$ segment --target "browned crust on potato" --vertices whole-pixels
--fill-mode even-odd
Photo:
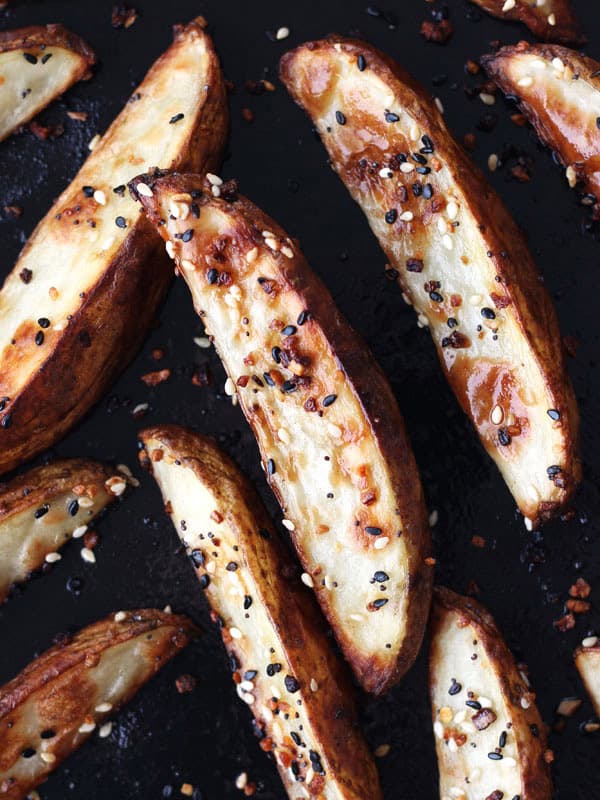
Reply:
[[[576,667],[585,686],[593,706],[596,714],[600,717],[600,694],[593,691],[593,687],[589,683],[584,668],[585,661],[589,659],[596,665],[598,673],[597,683],[600,687],[600,643],[590,647],[579,646],[574,653],[574,659]]]
[[[161,243],[146,219],[141,214],[117,254],[73,315],[69,325],[59,338],[51,354],[23,388],[10,402],[0,423],[0,440],[2,447],[0,458],[0,473],[8,471],[60,439],[88,410],[101,396],[106,388],[139,348],[171,281],[172,269]],[[214,169],[219,164],[228,125],[225,88],[216,52],[200,21],[193,21],[188,26],[175,30],[175,43],[193,31],[204,37],[210,61],[205,83],[212,88],[207,101],[197,109],[196,122],[172,167],[197,170]],[[77,176],[48,213],[50,219],[70,195],[77,182]],[[170,53],[168,49],[155,63],[144,80],[151,81],[153,73],[168,64]],[[22,251],[24,255],[35,244],[37,228]],[[118,117],[104,136],[109,137],[118,128]]]
[[[34,49],[42,50],[51,46],[71,51],[81,56],[81,67],[78,75],[74,77],[73,82],[91,77],[90,69],[96,62],[96,54],[88,44],[83,39],[60,24],[51,24],[44,26],[27,26],[19,29],[0,31],[0,53],[21,49],[25,50]]]
[[[409,552],[408,577],[406,596],[408,607],[406,633],[396,663],[391,667],[386,665],[385,658],[376,656],[366,659],[348,645],[344,651],[363,687],[368,691],[379,694],[397,682],[413,663],[420,648],[429,608],[433,569],[424,560],[432,554],[426,508],[418,471],[399,409],[388,382],[366,345],[341,315],[326,287],[311,269],[300,252],[296,251],[293,257],[278,261],[280,279],[286,290],[295,293],[302,301],[302,306],[311,310],[312,324],[320,327],[336,358],[337,368],[343,372],[364,412],[372,437],[376,442],[389,475],[404,527],[403,538]],[[195,200],[201,208],[211,204],[221,209],[234,221],[239,239],[254,243],[257,233],[267,229],[283,239],[288,235],[279,225],[247,199],[238,195],[229,201],[213,197],[208,182],[204,182],[201,176],[169,173],[140,176],[129,184],[135,196],[135,186],[140,179],[153,189],[153,197],[139,197],[150,220],[161,230],[162,226],[159,195],[163,192],[185,193],[203,188],[202,196]],[[264,423],[260,415],[243,411],[255,433]],[[344,625],[330,613],[327,620],[341,642]],[[326,616],[326,590],[316,586],[316,591]],[[266,477],[283,508],[286,504],[273,480]],[[292,532],[292,537],[301,560],[306,563],[298,537]]]
[[[476,600],[462,596],[444,587],[436,586],[434,590],[430,626],[430,636],[433,643],[438,631],[448,624],[448,615],[454,616],[459,627],[470,626],[475,632],[477,641],[484,649],[494,669],[501,693],[510,709],[512,725],[511,732],[515,736],[519,757],[518,761],[523,785],[523,798],[529,800],[549,800],[552,796],[552,783],[549,765],[544,757],[547,750],[547,736],[545,727],[534,700],[535,695],[528,690],[520,674],[514,658],[489,612]],[[430,658],[430,686],[433,687],[435,679],[435,665]],[[524,695],[528,695],[530,702],[527,708],[523,708],[521,700]],[[533,735],[531,725],[537,728],[538,736]]]
[[[523,90],[509,77],[506,66],[512,58],[523,54],[534,55],[551,62],[557,58],[577,76],[600,92],[600,62],[559,45],[539,44],[533,45],[521,40],[517,45],[505,46],[496,52],[482,57],[480,63],[505,94],[515,97],[520,108],[534,128],[542,142],[554,151],[564,166],[574,165],[578,179],[582,180],[587,190],[600,202],[600,130],[594,120],[590,129],[597,139],[597,146],[594,153],[590,153],[589,143],[584,138],[582,130],[577,134],[578,107],[564,107],[561,97],[552,110],[552,116],[544,102],[535,103],[522,99]],[[544,81],[539,76],[537,81]]]
[[[75,485],[90,486],[102,484],[115,473],[105,465],[85,459],[65,459],[35,468],[6,482],[0,483],[0,523],[29,508],[36,508],[56,496],[72,490]],[[109,492],[109,498],[115,499]]]
[[[502,11],[506,0],[469,0],[493,16],[500,19],[522,22],[530,29],[532,33],[543,40],[573,45],[583,45],[587,38],[583,35],[570,0],[552,0],[552,10],[557,24],[551,26],[548,22],[549,10],[544,6],[540,6],[527,0],[518,0],[515,7],[507,11]]]
[[[255,489],[232,460],[220,450],[213,440],[176,425],[161,425],[141,431],[139,437],[145,446],[155,441],[165,446],[165,456],[173,456],[183,467],[192,469],[200,481],[217,498],[218,508],[238,535],[239,555],[256,581],[259,597],[254,600],[264,606],[291,665],[301,665],[302,674],[310,673],[321,689],[314,694],[309,691],[303,692],[303,703],[335,778],[355,798],[381,798],[381,792],[375,764],[358,727],[353,688],[344,664],[335,654],[327,638],[327,630],[315,600],[299,581],[289,579],[295,571],[288,552],[274,530],[273,525]],[[236,654],[236,640],[223,636],[228,653]],[[257,532],[262,529],[271,533],[268,539]],[[153,462],[149,459],[145,465],[151,470]],[[252,528],[244,524],[250,518]],[[277,761],[280,772],[286,770]]]
[[[505,294],[509,298],[518,325],[544,375],[546,388],[553,397],[556,408],[561,409],[561,424],[566,457],[561,475],[564,480],[556,501],[541,501],[530,517],[533,524],[551,518],[569,503],[581,478],[581,466],[578,455],[579,417],[576,401],[567,368],[557,316],[551,297],[546,289],[521,231],[498,195],[448,131],[442,116],[428,92],[394,60],[368,43],[331,34],[327,39],[305,43],[283,55],[280,64],[280,77],[293,99],[312,117],[313,108],[299,94],[292,73],[294,59],[302,57],[302,52],[330,52],[335,59],[335,46],[340,45],[357,59],[362,55],[366,60],[369,69],[391,88],[401,107],[406,108],[423,130],[432,134],[436,143],[435,155],[451,170],[453,183],[461,187],[470,213],[478,222],[489,249],[490,259]],[[458,369],[449,374],[442,359],[441,365],[461,405],[477,429],[477,425],[469,405],[463,376]],[[349,163],[332,159],[334,168],[350,189],[359,178]],[[382,128],[381,135],[385,140],[391,134]]]

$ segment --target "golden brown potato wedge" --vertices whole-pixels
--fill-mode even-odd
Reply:
[[[91,68],[96,60],[94,52],[82,39],[59,24],[45,25],[0,32],[0,142],[16,129],[33,118],[37,113],[60,96],[77,81],[88,79],[91,75]]]
[[[430,657],[430,686],[433,722],[440,777],[440,797],[461,800],[552,800],[552,784],[546,756],[546,733],[525,675],[519,671],[512,656],[490,614],[477,601],[460,596],[445,588],[435,587],[432,609]]]
[[[36,468],[0,486],[0,603],[5,599],[13,585],[25,580],[46,561],[51,563],[60,559],[59,549],[74,535],[77,539],[84,534],[89,523],[126,488],[126,477],[101,464],[81,459],[69,459]]]
[[[553,149],[567,169],[566,176],[572,188],[581,179],[588,194],[582,197],[583,204],[592,205],[600,202],[600,63],[566,48],[556,45],[532,45],[521,41],[518,45],[504,47],[495,53],[481,58],[481,63],[503,92],[518,99],[519,106],[545,144]]]
[[[530,528],[568,503],[581,472],[577,454],[578,412],[563,356],[560,332],[550,296],[544,288],[522,235],[501,201],[449,133],[432,99],[396,64],[367,43],[336,37],[306,44],[282,57],[281,76],[293,98],[305,109],[315,123],[335,169],[365,213],[400,282],[406,301],[415,306],[419,325],[430,327],[446,377],[486,448],[501,471]]]
[[[98,729],[103,735],[102,726],[111,715],[130,699],[160,668],[183,648],[198,631],[186,617],[164,613],[152,608],[118,613],[83,629],[71,638],[51,648],[30,664],[12,681],[0,688],[0,795],[7,800],[21,800]]]
[[[284,511],[284,525],[289,531],[306,572],[305,581],[312,586],[346,657],[364,688],[378,694],[399,679],[412,663],[420,647],[429,604],[432,568],[424,561],[430,554],[429,533],[421,485],[402,419],[388,383],[367,348],[337,310],[327,289],[310,269],[297,246],[277,224],[247,200],[236,196],[234,185],[213,185],[217,177],[210,175],[204,184],[200,176],[169,174],[162,177],[144,176],[131,184],[160,233],[192,293],[194,304],[217,348],[229,376],[225,391],[236,395],[259,443],[266,475]],[[378,570],[389,575],[385,597],[371,578]]]
[[[576,666],[591,700],[596,713],[600,718],[600,644],[597,637],[588,637],[576,651],[574,657]]]
[[[163,495],[166,507],[196,571],[214,614],[218,616],[222,637],[234,669],[233,676],[239,697],[248,704],[261,730],[264,749],[272,753],[289,798],[321,797],[349,800],[368,800],[382,798],[375,763],[357,726],[352,689],[344,665],[332,651],[318,607],[294,571],[263,506],[250,483],[211,440],[180,427],[168,425],[145,430],[140,435],[145,448],[143,461],[150,467]]]
[[[470,0],[475,4],[482,8],[491,15],[500,19],[522,22],[538,37],[546,41],[557,42],[574,45],[582,45],[586,40],[582,33],[570,0],[523,0]]]
[[[213,45],[198,20],[176,30],[174,43],[157,62],[81,168],[80,172],[36,228],[0,293],[0,472],[4,472],[55,442],[89,409],[141,342],[170,280],[171,269],[164,259],[161,243],[125,189],[125,183],[141,169],[157,166],[203,169],[218,163],[227,125],[224,85]]]

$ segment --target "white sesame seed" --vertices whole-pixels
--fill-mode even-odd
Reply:
[[[172,614],[172,608],[170,604],[167,604],[163,609],[163,613],[168,614]]]
[[[409,162],[403,162],[400,166],[400,170],[401,172],[406,174],[410,173],[415,170],[415,165]]]
[[[524,77],[518,80],[517,83],[518,86],[523,88],[527,88],[533,85],[533,78],[530,76],[524,76]]]
[[[547,19],[549,25],[551,26],[555,26],[556,24],[556,20],[555,13],[554,15],[553,13],[549,15]]]
[[[445,248],[449,250],[453,250],[453,243],[452,238],[449,234],[445,234],[442,238],[442,242]]]
[[[272,238],[265,238],[265,243],[270,249],[274,251],[278,251],[279,249],[279,244],[276,239]]]
[[[253,263],[256,259],[258,255],[258,249],[256,246],[246,253],[246,260],[248,264]]]
[[[515,759],[509,756],[510,757],[504,757],[502,760],[502,765],[506,767],[516,767],[517,763]]]
[[[291,520],[287,519],[283,518],[285,519],[282,519],[282,524],[286,529],[290,531],[294,531],[295,530],[295,526],[293,522]]]
[[[490,106],[495,104],[496,100],[495,96],[492,94],[483,92],[479,94],[480,100],[486,105]]]
[[[79,726],[78,732],[82,733],[89,733],[93,731],[96,727],[96,723],[92,721],[93,722],[85,722]]]
[[[439,232],[443,234],[448,232],[449,230],[449,226],[448,222],[444,218],[440,216],[437,221],[437,227]]]
[[[436,107],[441,114],[445,113],[444,112],[444,107],[439,97],[435,97],[434,100]]]
[[[98,734],[100,738],[106,738],[111,735],[113,725],[112,721],[108,721],[102,725],[99,730]]]
[[[84,496],[85,497],[80,497],[78,501],[79,507],[84,509],[89,508],[91,508],[94,504],[92,499]]]
[[[399,218],[401,221],[405,221],[408,222],[413,220],[414,216],[414,214],[410,211],[406,211],[401,214]]]
[[[96,558],[94,552],[90,549],[85,547],[80,551],[81,558],[85,561],[89,563],[96,563]]]
[[[96,190],[93,195],[93,199],[100,205],[104,206],[107,202],[105,193],[101,190]]]
[[[318,683],[313,677],[310,682],[310,688],[313,693],[318,691],[319,687]]]
[[[496,405],[493,409],[491,413],[491,420],[493,424],[498,425],[503,421],[504,415],[503,409],[500,405]]]
[[[276,34],[276,38],[278,41],[286,39],[290,34],[290,32],[289,28],[285,27],[281,27],[277,30]]]
[[[105,481],[105,487],[109,493],[115,496],[120,496],[127,489],[127,484],[125,480],[118,476],[114,476]],[[81,506],[81,500],[80,503]]]
[[[208,173],[207,172],[206,177],[210,184],[214,186],[220,186],[223,184],[223,180],[218,176],[212,173]]]
[[[516,4],[516,0],[506,0],[502,8],[502,11],[505,12],[509,11],[515,8]]]
[[[211,345],[210,339],[207,337],[195,337],[193,341],[199,347],[203,349],[208,349]]]
[[[309,573],[303,572],[301,575],[301,579],[302,583],[306,585],[307,587],[312,588],[314,587],[314,583],[313,579]]]
[[[141,182],[136,185],[136,190],[140,195],[145,197],[149,197],[153,196],[153,190],[145,183]]]
[[[288,246],[286,245],[282,247],[281,246],[281,251],[287,258],[291,259],[294,257],[294,253],[292,249]]]
[[[584,638],[582,641],[582,646],[585,648],[594,647],[597,643],[598,645],[599,638],[596,636],[591,636]]]
[[[127,617],[127,613],[123,611],[119,611],[115,613],[113,620],[118,623],[124,621]]]
[[[48,752],[41,752],[40,757],[45,763],[49,764],[53,764],[56,760],[56,756],[54,753]]]
[[[458,214],[458,206],[456,202],[451,201],[447,204],[446,211],[447,215],[450,220],[454,220]]]
[[[46,553],[45,560],[47,563],[54,563],[60,560],[61,560],[62,556],[57,552],[51,552],[47,554]]]
[[[95,134],[89,142],[88,145],[88,151],[92,151],[96,148],[99,143],[101,138],[100,134]]]
[[[455,739],[451,736],[448,740],[448,749],[453,753],[457,752],[458,748]]]
[[[88,530],[88,526],[86,525],[81,525],[74,529],[72,536],[75,539],[81,538],[86,532]]]
[[[382,168],[379,172],[379,176],[384,179],[388,179],[393,177],[393,172],[391,169],[387,168]]]
[[[521,697],[520,704],[523,709],[527,709],[529,708],[531,704],[529,700],[525,697],[523,697],[525,696]]]
[[[411,141],[416,142],[420,137],[420,132],[419,128],[416,124],[416,123],[411,126],[409,133],[409,136],[411,140]]]
[[[374,752],[375,756],[379,758],[382,758],[388,755],[392,747],[388,744],[382,744],[377,747]]]
[[[247,692],[251,691],[254,689],[254,685],[252,681],[244,680],[239,685],[239,687],[242,691]]]
[[[570,164],[566,169],[565,174],[570,188],[574,188],[577,183],[577,174],[575,168]]]
[[[286,444],[290,444],[291,443],[291,439],[290,435],[286,429],[285,428],[281,428],[277,430],[278,437],[282,442]]]
[[[422,328],[424,327],[428,327],[429,325],[429,321],[427,317],[423,314],[419,313],[417,317],[417,325]]]
[[[488,168],[491,172],[495,172],[498,166],[499,160],[497,154],[493,153],[488,156]]]
[[[437,738],[442,739],[443,739],[444,735],[444,727],[442,723],[438,720],[434,722],[434,732]]]
[[[235,384],[232,379],[228,377],[225,383],[224,387],[224,391],[227,396],[233,396],[236,392],[236,388]]]
[[[211,192],[214,197],[220,197],[221,193],[221,190],[219,186],[215,185],[214,185],[212,186],[211,187]]]
[[[469,297],[469,303],[472,305],[477,306],[481,303],[482,299],[481,295],[476,294]]]
[[[490,708],[492,707],[492,703],[490,699],[484,696],[478,696],[478,701],[482,708]]]
[[[139,414],[141,414],[148,410],[150,404],[146,403],[140,403],[142,404],[137,404],[134,408],[131,415],[135,416]]]
[[[524,517],[524,522],[525,526],[528,531],[532,531],[533,529],[533,522],[530,518]]]
[[[235,627],[231,627],[230,629],[229,627],[229,633],[233,639],[237,639],[238,640],[242,638],[242,634],[240,630],[239,629]]]
[[[553,58],[551,63],[555,70],[559,71],[560,72],[564,71],[565,67],[564,63],[563,62],[560,58],[556,57],[554,58]]]
[[[235,781],[235,785],[237,789],[242,790],[247,786],[248,780],[248,776],[246,772],[242,772],[237,776]]]
[[[374,549],[380,550],[385,548],[386,546],[389,542],[389,537],[378,537],[374,543]]]
[[[106,713],[112,710],[113,706],[110,702],[104,702],[99,704],[99,705],[95,707],[95,711],[98,713]]]
[[[466,716],[466,712],[464,709],[460,711],[454,716],[453,722],[456,724],[460,724],[465,721]]]
[[[439,517],[438,511],[435,509],[430,513],[429,518],[429,523],[430,527],[434,527],[437,524]]]
[[[261,235],[262,235],[263,238],[275,238],[275,234],[270,231],[266,230],[263,230]]]
[[[167,253],[171,259],[175,259],[175,251],[173,241],[172,243],[169,239],[165,244],[165,248]]]
[[[326,575],[324,579],[324,584],[326,589],[330,591],[333,589],[333,581],[330,575]]]

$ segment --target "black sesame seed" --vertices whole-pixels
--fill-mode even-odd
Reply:
[[[115,219],[115,223],[117,227],[122,228],[122,229],[127,228],[127,223],[124,217],[122,216],[117,216]]]
[[[389,580],[389,577],[387,573],[383,571],[376,571],[372,579],[376,582],[381,583],[385,582]]]
[[[237,571],[239,565],[235,562],[231,561],[226,566],[226,570],[232,572]]]
[[[488,752],[488,759],[498,761],[503,759],[503,758],[502,754],[494,752],[490,752],[489,754]]]
[[[325,397],[322,402],[323,407],[328,407],[332,405],[336,400],[338,396],[334,394],[330,394]]]
[[[257,670],[249,670],[244,673],[243,679],[244,677],[244,680],[252,681],[256,677],[258,673]]]
[[[269,677],[273,677],[273,676],[281,671],[282,667],[281,663],[272,663],[267,665],[266,672]]]
[[[32,757],[36,754],[36,750],[34,748],[28,747],[29,748],[25,748],[22,752],[22,757],[26,759],[28,759]]]
[[[344,114],[340,111],[336,109],[335,115],[337,123],[342,126],[346,124],[346,118]]]
[[[210,268],[207,272],[206,276],[209,283],[209,284],[213,285],[217,283],[219,275],[218,271],[214,268]]]
[[[481,316],[486,319],[491,320],[495,319],[496,316],[494,311],[491,308],[487,307],[483,307],[481,310]]]
[[[179,113],[175,115],[169,120],[169,124],[174,124],[184,118],[184,114],[183,113]]]
[[[427,163],[427,160],[421,153],[415,152],[412,155],[413,160],[419,164],[424,165]]]
[[[426,175],[431,173],[431,168],[426,166],[420,166],[415,168],[417,173],[422,175]]]
[[[532,734],[535,738],[539,737],[539,729],[537,725],[538,724],[530,724],[530,729]]]
[[[51,739],[55,737],[56,735],[55,731],[51,729],[46,729],[40,733],[40,738],[45,739]]]
[[[466,706],[467,706],[476,710],[481,710],[481,704],[477,701],[473,700],[469,700],[465,702]]]
[[[309,750],[309,758],[311,762],[313,768],[316,773],[322,775],[326,773],[321,763],[320,757],[315,751]]]
[[[68,505],[67,508],[68,514],[71,516],[76,516],[79,510],[79,503],[77,499],[73,499]]]
[[[559,411],[555,409],[549,409],[547,412],[548,416],[554,421],[556,421],[560,420],[561,416],[561,415]]]
[[[421,152],[425,151],[426,150],[432,153],[434,152],[434,146],[432,141],[431,138],[426,135],[421,136],[421,140],[424,146],[423,150]]]
[[[309,319],[310,315],[310,314],[307,310],[303,310],[299,315],[297,319],[297,325],[300,326],[304,325],[307,320]]]
[[[405,163],[407,160],[407,155],[404,153],[398,153],[396,156],[396,160],[400,163]]]
[[[447,321],[447,323],[448,327],[453,328],[457,326],[458,324],[457,320],[453,317],[449,317]]]
[[[287,393],[291,393],[296,391],[298,387],[297,383],[293,380],[285,380],[281,386],[282,392]]]
[[[395,113],[388,110],[386,110],[384,116],[386,122],[390,123],[394,123],[399,121],[399,115]]]
[[[269,475],[271,475],[275,474],[276,470],[276,465],[273,459],[271,457],[267,462],[267,471]]]
[[[421,196],[423,192],[423,188],[422,184],[418,183],[414,183],[412,186],[412,190],[413,194],[416,198]]]
[[[95,190],[93,186],[85,185],[82,189],[84,196],[89,198],[93,197]]]
[[[0,426],[4,429],[9,428],[12,423],[12,413],[7,413],[9,414],[5,414],[0,422]]]
[[[376,599],[373,603],[373,607],[378,610],[378,609],[382,607],[388,603],[388,599],[384,598],[379,598],[381,599]]]
[[[287,326],[283,328],[282,333],[283,336],[289,336],[294,335],[297,331],[297,330],[296,326],[292,325],[287,325]]]
[[[244,610],[248,610],[251,606],[253,602],[252,597],[248,595],[245,595],[244,600],[243,606]]]
[[[113,192],[119,196],[123,196],[126,190],[126,186],[123,184],[116,187],[114,187]]]
[[[600,117],[597,117],[596,120],[596,124],[599,129],[600,129]]]
[[[365,528],[365,532],[369,534],[369,535],[378,536],[382,534],[382,529],[378,527],[372,526],[366,526]]]
[[[411,258],[407,260],[406,265],[407,271],[412,272],[418,273],[422,272],[424,265],[422,259]]]
[[[25,52],[23,55],[26,61],[31,64],[33,65],[37,64],[38,60],[36,56],[30,53]]]
[[[398,270],[392,267],[389,267],[385,269],[385,276],[388,280],[392,281],[396,280],[399,276],[399,274],[400,274]]]
[[[201,589],[205,589],[209,586],[210,580],[209,576],[207,574],[203,574],[199,579],[199,582]]]
[[[41,63],[44,64],[45,64],[49,61],[53,54],[51,53],[46,53],[41,59]]]
[[[271,353],[273,360],[278,364],[280,364],[281,358],[281,349],[278,347],[273,347]]]
[[[294,731],[290,731],[290,735],[292,739],[297,746],[301,746],[301,739],[299,735]]]
[[[498,431],[498,439],[500,444],[504,446],[509,446],[511,443],[511,437],[506,428],[500,428]]]
[[[49,319],[44,317],[40,317],[38,320],[38,324],[41,328],[46,329],[50,326],[50,321]]]
[[[45,504],[40,507],[34,512],[34,517],[35,519],[39,519],[49,512],[50,506],[49,504]]]
[[[357,59],[357,64],[358,68],[361,72],[365,70],[367,65],[365,57],[361,54],[360,53]]]
[[[546,470],[548,475],[550,479],[552,479],[557,475],[562,472],[562,468],[560,466],[556,465],[551,465]]]
[[[181,240],[185,243],[189,242],[192,238],[194,233],[193,229],[188,229],[182,234],[181,235]]]
[[[440,303],[443,302],[443,295],[436,291],[430,291],[429,294],[430,299],[434,302]]]
[[[268,386],[272,387],[275,386],[275,382],[271,376],[270,373],[266,372],[264,374],[263,372],[263,377]]]
[[[205,561],[204,555],[201,549],[195,549],[190,552],[190,557],[193,563],[196,567],[200,567],[204,565]]]
[[[295,693],[299,691],[300,687],[299,683],[295,677],[290,675],[286,675],[284,679],[284,683],[287,691],[291,693]]]
[[[385,222],[388,224],[393,224],[397,220],[398,214],[397,210],[395,209],[391,209],[386,212],[385,217]]]
[[[506,744],[507,738],[507,733],[506,731],[502,731],[499,738],[499,746],[500,748],[504,748]]]
[[[462,691],[462,685],[453,678],[451,681],[451,684],[448,690],[448,694],[452,696],[456,695]]]
[[[429,199],[433,196],[434,192],[434,190],[431,184],[426,184],[423,191],[423,195],[425,199]]]
[[[44,334],[41,330],[36,333],[35,339],[35,343],[37,346],[41,346],[43,344],[44,340]]]

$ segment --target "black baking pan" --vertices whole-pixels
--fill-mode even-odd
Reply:
[[[100,58],[93,79],[76,87],[40,117],[46,124],[64,124],[64,135],[41,142],[27,131],[0,144],[0,207],[18,205],[24,210],[18,219],[0,211],[0,276],[7,274],[26,238],[85,158],[88,140],[105,129],[155,58],[170,44],[172,25],[203,14],[208,21],[227,77],[236,86],[230,95],[231,136],[222,176],[239,178],[241,189],[299,239],[311,264],[327,283],[341,309],[368,342],[391,381],[411,435],[431,511],[438,511],[434,531],[438,580],[461,592],[478,588],[480,600],[491,610],[518,659],[527,662],[544,719],[553,729],[555,797],[564,800],[600,797],[600,739],[582,727],[594,714],[572,663],[573,648],[590,632],[600,633],[597,593],[600,589],[600,439],[599,308],[600,296],[600,236],[560,170],[529,128],[511,123],[515,108],[501,99],[491,108],[467,91],[483,78],[466,74],[464,64],[490,49],[491,42],[513,43],[529,34],[521,25],[498,22],[463,0],[446,3],[455,34],[445,47],[423,41],[419,24],[444,5],[414,0],[368,8],[364,0],[307,0],[292,4],[261,0],[250,3],[221,0],[131,0],[140,16],[128,30],[111,27],[112,2],[72,0],[16,1],[0,15],[0,29],[59,21],[89,41]],[[443,102],[448,123],[457,137],[476,132],[475,160],[485,171],[489,154],[500,154],[505,167],[488,176],[525,231],[575,354],[569,364],[581,410],[584,480],[571,514],[528,534],[499,473],[484,452],[443,379],[429,335],[416,327],[413,311],[403,303],[398,286],[384,277],[384,258],[359,211],[327,164],[325,151],[276,78],[278,58],[288,47],[331,32],[363,36],[398,60]],[[237,700],[218,633],[212,626],[196,580],[161,505],[158,489],[137,465],[136,434],[141,425],[172,421],[214,435],[250,476],[274,513],[275,505],[264,482],[253,437],[240,412],[223,393],[224,375],[215,353],[193,344],[203,330],[181,281],[174,286],[141,353],[93,411],[48,456],[85,456],[129,465],[142,483],[100,521],[96,565],[83,563],[76,542],[64,548],[62,560],[0,607],[0,683],[10,679],[60,632],[78,628],[120,608],[169,605],[200,622],[205,634],[159,674],[117,718],[108,739],[93,738],[39,789],[43,800],[179,797],[182,783],[194,785],[196,799],[227,800],[242,796],[234,780],[244,770],[264,800],[282,800],[284,794],[274,768],[252,734],[248,709]],[[379,700],[360,697],[364,727],[373,748],[389,744],[389,753],[378,759],[386,800],[436,799],[437,779],[426,683],[426,660],[423,653],[401,685]],[[562,616],[569,587],[581,575],[592,585],[592,612],[579,617],[575,629],[561,634],[552,623]],[[573,0],[590,42],[586,52],[600,58],[600,7],[584,0]],[[567,695],[585,698],[576,715],[561,723],[555,715],[557,704]],[[139,376],[163,366],[172,369],[169,381],[148,389]],[[258,96],[244,89],[246,80],[271,80],[277,89]],[[198,679],[194,692],[179,695],[174,680],[185,672]],[[520,163],[532,175],[529,182],[518,182],[509,168]],[[211,377],[208,386],[194,386],[192,376],[199,368]],[[150,404],[143,423],[131,415],[138,403]],[[87,111],[87,123],[69,119],[66,110]],[[290,37],[275,42],[272,33],[285,25]],[[485,539],[484,548],[472,546],[473,535]],[[151,354],[157,347],[166,352],[158,363]]]

